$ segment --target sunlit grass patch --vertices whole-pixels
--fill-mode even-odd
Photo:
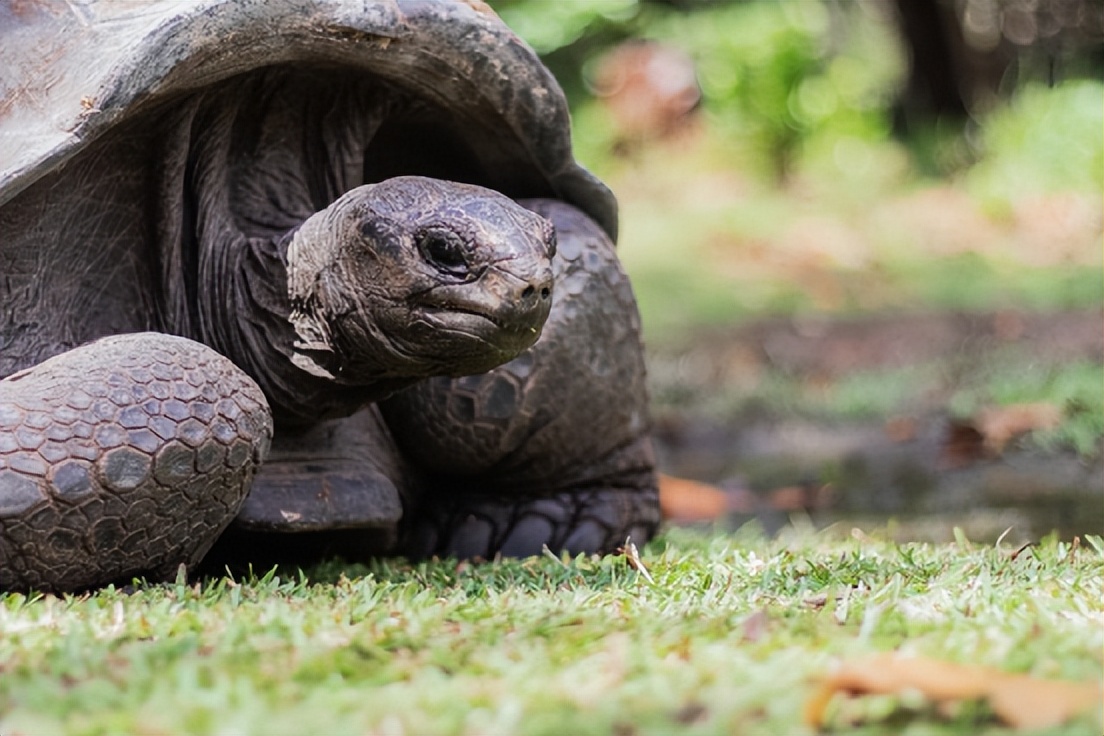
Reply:
[[[897,545],[872,536],[790,530],[772,542],[751,531],[727,537],[673,531],[641,552],[654,585],[618,557],[506,561],[484,564],[378,562],[367,566],[328,565],[308,572],[139,587],[131,594],[112,589],[74,598],[0,596],[0,728],[5,733],[423,733],[468,734],[809,732],[800,720],[801,708],[818,678],[837,660],[891,649],[1054,679],[1100,681],[1104,636],[1099,601],[1104,591],[1101,540],[1075,548],[1050,538],[1024,551],[969,545]],[[869,734],[903,726],[929,733],[1002,733],[982,708],[966,708],[951,716],[906,700],[884,697],[843,709],[866,720]],[[1058,733],[1095,734],[1099,728],[1090,715]]]

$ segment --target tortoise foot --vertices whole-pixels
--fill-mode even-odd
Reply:
[[[317,458],[309,460],[277,460],[264,465],[236,519],[220,537],[203,562],[201,573],[220,574],[227,570],[234,573],[264,570],[278,564],[308,565],[337,555],[351,561],[360,561],[392,551],[397,541],[397,526],[402,514],[400,494],[394,482],[375,467],[342,459]]]
[[[643,472],[636,476],[623,479],[625,485],[575,489],[523,500],[489,496],[463,495],[448,502],[436,497],[405,525],[403,549],[412,558],[439,556],[491,559],[497,555],[522,557],[540,554],[545,546],[555,554],[611,554],[630,537],[638,543],[647,542],[659,527],[658,495],[651,472]]]
[[[297,461],[284,460],[266,464],[254,482],[252,489],[234,523],[234,528],[253,532],[297,533],[344,529],[393,529],[403,514],[400,495],[393,481],[375,468],[344,460],[318,459]]]
[[[267,404],[257,385],[230,361],[197,342],[161,334],[141,333],[105,338],[70,351],[0,381],[0,589],[78,590],[140,575],[162,578],[172,575],[180,564],[190,567],[196,564],[239,510],[256,468],[266,455],[273,428]]]
[[[402,495],[408,492],[402,479],[409,475],[375,406],[370,406],[349,417],[325,421],[299,431],[282,430],[275,436],[268,459],[255,478],[252,489],[232,527],[246,531],[292,534],[340,529],[396,529],[403,512]]]

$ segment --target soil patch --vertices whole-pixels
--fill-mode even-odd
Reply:
[[[1060,449],[1045,451],[1025,440],[1011,441],[998,455],[962,447],[969,433],[947,410],[947,400],[962,383],[985,381],[995,362],[1005,373],[1021,366],[1059,366],[1076,362],[1104,363],[1104,313],[1097,309],[1058,313],[923,314],[846,319],[814,318],[773,319],[734,328],[703,330],[674,345],[660,346],[649,352],[655,406],[657,449],[664,472],[717,484],[728,496],[728,522],[736,525],[754,517],[773,529],[798,512],[817,523],[899,520],[901,538],[950,539],[954,526],[964,527],[973,539],[990,539],[1013,527],[1009,541],[1034,539],[1054,528],[1064,535],[1104,532],[1104,446],[1088,456]],[[766,375],[783,376],[795,386],[828,385],[863,372],[905,370],[922,365],[933,366],[940,379],[909,396],[906,415],[850,417],[807,411],[783,401],[755,399]]]

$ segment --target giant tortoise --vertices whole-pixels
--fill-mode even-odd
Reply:
[[[197,565],[216,543],[223,560],[251,561],[262,550],[301,549],[359,555],[526,556],[543,550],[601,553],[654,534],[659,518],[637,311],[627,278],[615,257],[616,202],[605,186],[573,160],[564,95],[535,55],[481,2],[409,0],[87,0],[0,4],[0,574],[0,589],[74,590],[143,575],[156,579]]]

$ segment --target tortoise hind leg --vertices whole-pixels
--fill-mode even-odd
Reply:
[[[234,516],[246,494],[255,469],[267,451],[272,426],[267,404],[258,386],[228,360],[197,342],[161,334],[143,333],[105,338],[72,350],[0,381],[0,589],[77,590],[144,574],[160,578],[174,574],[179,564],[195,565]]]
[[[658,500],[652,472],[642,467],[617,476],[596,480],[596,486],[549,492],[531,488],[522,493],[489,492],[467,484],[439,478],[434,493],[425,497],[423,505],[404,522],[403,551],[414,559],[433,555],[490,559],[499,554],[511,557],[539,555],[546,546],[555,553],[612,553],[629,538],[641,544],[654,535],[659,523]],[[640,460],[647,456],[644,447],[630,450]]]
[[[659,524],[658,496],[650,438],[639,319],[631,289],[608,238],[588,217],[564,203],[542,200],[522,203],[555,222],[558,239],[552,312],[537,344],[520,357],[488,373],[455,379],[431,379],[382,403],[383,412],[403,452],[426,474],[424,493],[403,519],[405,550],[412,555],[451,554],[462,557],[521,556],[539,553],[545,544],[554,551],[610,552],[631,536],[639,544],[652,536]]]

